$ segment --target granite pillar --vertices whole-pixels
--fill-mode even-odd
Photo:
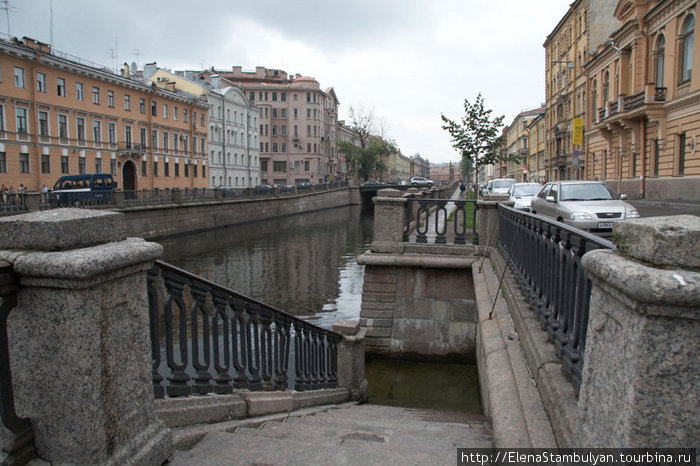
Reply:
[[[79,209],[59,209],[0,219],[0,243],[10,251],[0,252],[0,256],[11,262],[20,283],[16,307],[9,315],[8,332],[16,409],[19,416],[30,419],[35,438],[36,450],[40,458],[53,464],[126,464],[161,464],[171,456],[173,445],[170,430],[155,416],[151,370],[146,272],[161,253],[162,246],[136,238],[126,238],[123,215],[114,212]]]
[[[700,218],[688,215],[631,220],[615,224],[614,239],[619,251],[595,250],[583,256],[583,263],[592,281],[592,289],[582,382],[578,405],[579,412],[575,446],[631,448],[638,447],[695,447],[700,436],[700,314]]]
[[[367,401],[368,389],[368,383],[365,377],[365,347],[364,342],[367,330],[360,327],[359,321],[339,321],[333,324],[332,330],[343,335],[343,339],[338,343],[338,386],[349,389],[352,400],[363,402]]]
[[[405,225],[405,212],[407,200],[403,197],[403,192],[390,188],[382,189],[377,192],[377,197],[373,198],[374,208],[374,235],[371,250],[379,252],[384,251],[383,247],[388,246],[394,246],[403,242],[404,229]]]

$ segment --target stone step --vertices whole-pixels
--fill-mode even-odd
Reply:
[[[371,405],[346,405],[341,408],[332,408],[306,416],[291,416],[282,421],[268,421],[257,427],[242,427],[233,432],[212,432],[189,451],[177,451],[172,460],[171,465],[208,464],[287,464],[291,465],[328,464],[455,464],[458,447],[493,447],[493,436],[490,423],[485,417],[456,413]]]

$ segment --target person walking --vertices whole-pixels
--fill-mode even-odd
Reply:
[[[465,183],[462,181],[461,180],[459,190],[460,188],[460,198],[464,198],[465,197],[466,187]]]

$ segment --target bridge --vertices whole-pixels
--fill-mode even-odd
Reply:
[[[226,437],[247,419],[257,424],[292,413],[313,414],[316,410],[364,399],[364,351],[399,357],[457,358],[477,362],[486,419],[452,424],[455,446],[544,447],[590,446],[631,447],[689,447],[699,438],[697,400],[685,394],[697,393],[700,284],[697,238],[700,230],[697,217],[643,219],[619,225],[615,245],[539,217],[510,209],[496,198],[473,201],[433,198],[434,193],[386,189],[375,198],[375,239],[362,260],[367,269],[360,322],[339,322],[332,331],[321,329],[276,309],[157,261],[161,246],[136,238],[127,238],[123,214],[72,208],[0,219],[0,242],[5,248],[0,269],[0,397],[3,426],[3,461],[21,463],[37,455],[48,462],[159,464],[172,456],[174,447],[192,452],[175,455],[182,464],[207,458],[228,441],[266,458],[255,436]],[[391,431],[413,438],[404,412],[404,430],[387,425],[362,441],[380,445]],[[437,455],[449,445],[426,437],[427,445],[407,442]],[[344,440],[357,438],[358,425],[342,428]],[[264,427],[268,439],[277,435],[275,426]],[[278,434],[296,437],[291,424]]]

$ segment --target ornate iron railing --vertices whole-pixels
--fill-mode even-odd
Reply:
[[[499,204],[499,244],[524,295],[555,347],[557,356],[561,359],[564,374],[569,377],[576,391],[580,388],[590,303],[591,283],[581,261],[584,254],[595,249],[616,249],[614,245],[609,241],[556,221],[520,211]]]
[[[233,389],[266,390],[284,390],[291,387],[298,391],[337,387],[337,362],[339,334],[323,329],[291,315],[161,261],[157,261],[148,274],[148,291],[150,316],[154,393],[157,397],[212,393],[231,393]]]
[[[477,215],[478,209],[476,200],[438,199],[415,199],[409,198],[406,207],[406,222],[404,228],[404,242],[411,242],[412,234],[415,230],[415,243],[428,243],[433,238],[434,244],[465,244],[470,236],[472,244],[478,244],[477,221]],[[452,220],[449,220],[448,203],[455,203],[452,212]],[[470,218],[472,225],[470,233],[467,224]]]
[[[0,213],[14,213],[27,211],[26,198],[26,193],[12,193],[0,193]]]

